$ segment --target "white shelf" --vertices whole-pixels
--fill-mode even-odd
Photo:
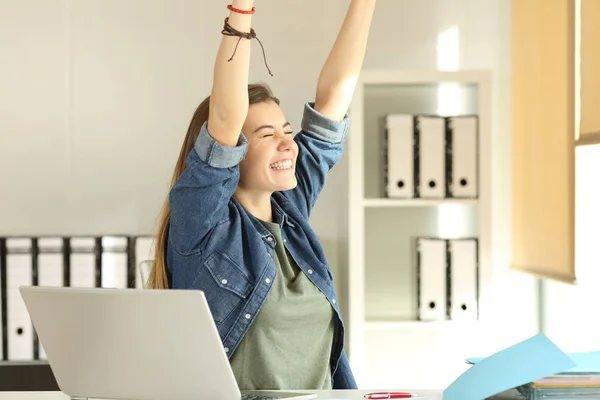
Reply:
[[[482,323],[478,320],[472,321],[465,321],[445,320],[443,321],[366,321],[364,326],[366,330],[408,330],[412,331],[417,330],[437,330],[460,329],[472,329]]]
[[[446,204],[465,205],[477,205],[478,203],[477,199],[405,199],[385,198],[381,199],[373,198],[363,199],[364,207],[378,208],[389,207],[412,207],[433,206],[437,206]]]
[[[402,316],[412,319],[416,296],[413,239],[418,236],[461,237],[478,236],[480,293],[489,293],[491,285],[491,263],[493,259],[491,236],[492,215],[490,178],[491,174],[491,75],[486,71],[442,71],[368,70],[361,73],[350,110],[353,119],[350,129],[348,153],[349,206],[348,211],[348,277],[347,290],[349,294],[348,353],[355,377],[365,386],[383,382],[380,372],[389,370],[394,358],[384,344],[388,340],[408,340],[400,354],[408,366],[426,360],[451,363],[465,355],[482,353],[477,338],[485,338],[483,345],[491,341],[480,330],[486,325],[480,321],[435,321],[401,320]],[[383,118],[389,113],[456,115],[477,115],[479,119],[478,162],[478,198],[460,199],[385,198],[385,172]],[[420,371],[411,369],[401,374],[390,375],[384,386],[402,386],[418,380]],[[440,90],[445,83],[454,83],[451,102],[456,105],[456,111],[446,110],[445,105],[448,101],[445,91]],[[489,295],[481,298],[479,309],[482,319],[490,320]],[[443,379],[441,372],[434,379]]]

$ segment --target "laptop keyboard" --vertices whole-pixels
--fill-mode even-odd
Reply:
[[[242,400],[268,400],[279,399],[280,397],[267,396],[263,396],[254,394],[246,393],[242,393]]]

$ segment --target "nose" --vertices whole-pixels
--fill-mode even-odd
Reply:
[[[282,134],[278,136],[279,138],[278,150],[280,151],[284,151],[291,150],[294,142],[293,141],[292,135],[288,134]]]

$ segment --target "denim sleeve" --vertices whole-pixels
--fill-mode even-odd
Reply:
[[[296,164],[296,175],[298,182],[297,187],[283,193],[286,197],[300,208],[304,215],[308,217],[325,183],[327,175],[343,155],[343,143],[347,137],[349,125],[349,118],[346,114],[343,120],[339,121],[330,118],[320,113],[314,109],[314,103],[306,103],[301,124],[301,130],[294,138],[299,148]]]
[[[332,389],[358,389],[356,382],[347,357],[345,350],[343,350],[341,356],[337,369],[333,377],[333,385]]]
[[[245,156],[248,146],[246,138],[241,133],[236,147],[224,146],[215,141],[209,134],[206,122],[202,127],[193,149],[187,157],[185,170],[173,186],[169,194],[169,200],[171,211],[169,238],[174,249],[181,254],[188,254],[198,251],[201,242],[211,229],[228,216],[228,204],[237,186],[239,179],[239,164]]]

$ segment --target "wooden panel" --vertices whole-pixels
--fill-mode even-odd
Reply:
[[[574,141],[575,137],[574,90],[574,0],[513,0],[511,4],[511,33],[512,85],[511,89],[512,153],[512,251],[511,268],[572,283],[575,279],[574,258]]]
[[[580,139],[587,144],[591,144],[588,142],[600,143],[600,0],[581,0],[581,122],[580,126],[581,134]]]
[[[49,364],[44,361],[20,362],[5,362],[0,363],[0,392],[23,391],[60,391],[53,373]]]

